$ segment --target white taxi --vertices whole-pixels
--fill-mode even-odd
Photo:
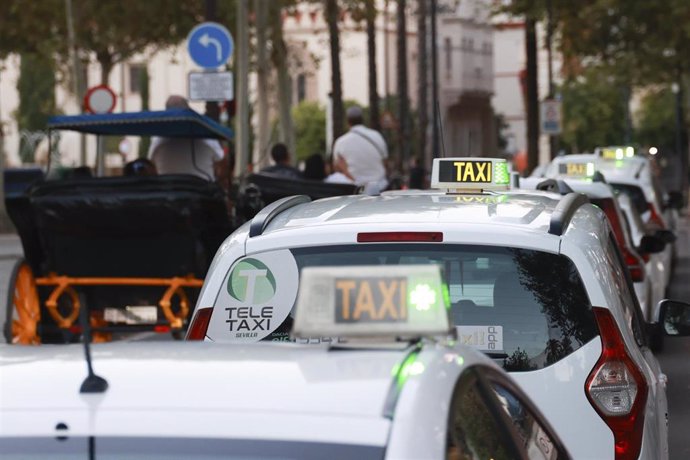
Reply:
[[[601,172],[596,169],[600,161],[598,156],[587,154],[578,154],[556,157],[545,170],[545,177],[562,180],[567,184],[569,190],[587,195],[591,202],[603,210],[608,219],[634,284],[635,291],[650,332],[650,343],[653,351],[661,351],[663,347],[663,332],[659,322],[659,302],[664,299],[667,286],[667,277],[666,272],[670,269],[664,266],[662,251],[666,250],[667,242],[658,235],[639,235],[640,229],[628,217],[632,211],[629,206],[631,201],[626,194],[616,192]],[[533,189],[537,187],[548,188],[551,184],[530,178],[521,181],[519,186]],[[659,230],[658,233],[672,233],[667,230]],[[623,203],[628,207],[624,210]],[[633,234],[633,227],[637,233]]]
[[[232,234],[219,249],[205,280],[187,336],[188,339],[238,343],[265,340],[289,340],[293,309],[304,269],[312,267],[377,265],[382,275],[402,264],[441,265],[449,290],[451,313],[461,343],[480,349],[507,370],[545,414],[575,458],[618,459],[640,458],[651,459],[667,458],[667,442],[665,377],[646,343],[642,314],[619,250],[603,212],[579,194],[561,195],[509,190],[510,175],[505,161],[480,158],[446,158],[434,160],[432,186],[438,190],[386,193],[379,196],[351,196],[312,201],[302,196],[286,198],[263,209],[255,218]],[[351,319],[383,314],[371,306],[373,294],[388,299],[394,292],[381,288],[377,294],[344,286],[344,295],[354,304]],[[320,342],[320,336],[310,336],[305,341]]]
[[[652,162],[649,158],[639,155],[631,155],[632,150],[627,147],[623,150],[627,153],[621,158],[622,147],[596,149],[600,159],[597,163],[597,169],[603,173],[608,183],[619,193],[623,193],[629,196],[638,211],[651,231],[664,230],[674,230],[677,219],[677,208],[682,207],[682,202],[675,200],[664,201],[663,193]],[[674,253],[672,245],[668,246],[661,254],[661,262],[665,268],[665,285],[670,282],[672,262]]]
[[[239,345],[204,343],[112,343],[93,346],[93,366],[105,383],[97,392],[79,392],[80,383],[86,373],[81,345],[3,348],[0,359],[0,456],[3,460],[108,458],[123,459],[334,459],[521,459],[562,460],[571,458],[551,426],[506,373],[479,352],[448,339],[451,328],[439,266],[399,266],[382,273],[378,267],[336,267],[304,269],[293,334],[300,336],[335,334],[347,343],[315,346],[286,343]],[[359,308],[382,313],[354,320]],[[367,306],[348,297],[348,293],[368,300]]]

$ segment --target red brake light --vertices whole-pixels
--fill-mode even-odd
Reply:
[[[650,223],[654,223],[658,228],[659,229],[666,229],[666,227],[663,221],[653,205],[650,202],[648,205],[650,212],[650,217],[649,221]]]
[[[363,243],[376,242],[443,242],[443,232],[368,232],[366,233],[357,233],[357,242]]]
[[[613,317],[608,309],[597,307],[592,307],[599,328],[602,345],[601,356],[589,375],[585,385],[585,392],[591,404],[613,432],[615,441],[615,460],[637,459],[640,452],[644,425],[644,410],[648,393],[647,382],[638,367],[629,356],[622,337]]]
[[[203,308],[196,311],[189,328],[186,336],[186,340],[204,340],[210,321],[213,310],[213,308]]]
[[[645,277],[645,273],[644,262],[638,255],[633,253],[626,248],[623,251],[625,263],[630,273],[633,282],[639,282],[644,281]]]

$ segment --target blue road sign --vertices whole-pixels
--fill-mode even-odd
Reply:
[[[189,34],[187,38],[187,48],[191,58],[200,67],[209,69],[219,67],[226,63],[232,54],[234,47],[234,43],[231,34],[225,27],[220,24],[212,22],[205,22],[194,27]]]

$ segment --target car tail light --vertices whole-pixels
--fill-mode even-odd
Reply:
[[[654,206],[650,202],[648,205],[650,212],[649,224],[650,223],[652,223],[660,229],[666,229],[666,226],[663,221],[659,214],[657,212]]]
[[[195,313],[186,336],[186,340],[204,340],[209,325],[213,310],[213,308],[201,308]]]
[[[357,233],[357,242],[363,243],[374,242],[443,242],[443,232],[413,232],[377,232]]]
[[[637,254],[633,253],[625,247],[623,253],[625,263],[630,273],[633,282],[640,282],[644,281],[645,277],[645,272],[644,261]]]
[[[604,308],[594,307],[593,309],[600,333],[602,344],[602,354],[588,377],[585,386],[586,394],[591,404],[614,434],[616,460],[637,459],[641,449],[644,421],[644,413],[648,392],[647,383],[641,371],[629,356],[620,332],[610,311]]]

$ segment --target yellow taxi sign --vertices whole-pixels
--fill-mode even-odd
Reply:
[[[448,296],[439,265],[410,265],[406,266],[386,266],[384,271],[381,266],[321,267],[306,267],[301,271],[299,292],[294,316],[293,335],[297,338],[324,337],[415,337],[446,334],[450,332]]]
[[[608,160],[622,160],[626,158],[632,158],[636,153],[636,149],[631,146],[610,146],[608,147],[602,147],[594,149],[596,154],[603,159]]]
[[[565,176],[573,178],[592,178],[595,173],[595,166],[594,162],[589,161],[581,162],[566,162],[558,164],[558,175]]]
[[[503,159],[469,157],[467,158],[440,158],[434,159],[432,167],[431,188],[454,190],[472,190],[476,191],[491,190],[508,190],[510,183],[510,173],[507,162]]]

